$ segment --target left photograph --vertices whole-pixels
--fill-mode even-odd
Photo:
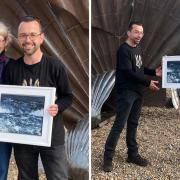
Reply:
[[[34,180],[64,180],[68,179],[77,180],[89,180],[89,5],[88,0],[81,0],[77,1],[69,0],[42,0],[36,1],[2,0],[0,4],[0,89],[0,180],[13,180],[11,179]]]

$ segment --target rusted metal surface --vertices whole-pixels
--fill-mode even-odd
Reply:
[[[77,121],[83,117],[88,113],[88,100],[89,96],[88,93],[89,83],[88,66],[89,63],[88,56],[88,1],[80,0],[77,1],[67,0],[6,0],[0,0],[0,13],[1,11],[0,21],[2,21],[9,25],[11,29],[14,36],[14,41],[12,45],[8,50],[8,54],[10,57],[17,58],[21,56],[22,54],[18,46],[16,41],[17,29],[19,22],[20,18],[25,15],[30,14],[38,17],[41,19],[44,30],[46,36],[45,41],[42,48],[43,52],[45,52],[58,58],[64,63],[67,69],[74,97],[74,102],[71,108],[68,109],[65,113],[65,119],[72,121]]]
[[[89,9],[88,11],[89,7],[89,1],[87,0],[79,0],[81,1],[77,0],[49,0],[50,3],[52,7],[56,8],[57,6],[64,9],[69,12],[78,19],[79,22],[83,27],[88,29],[89,27],[89,13],[88,15]]]

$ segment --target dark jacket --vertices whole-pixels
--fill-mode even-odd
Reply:
[[[5,76],[3,76],[5,68],[6,65],[9,60],[10,59],[6,56],[4,50],[0,55],[0,84],[3,84],[3,80],[4,82],[3,77]]]

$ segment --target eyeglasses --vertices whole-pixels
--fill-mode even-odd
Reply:
[[[40,33],[34,33],[24,34],[26,33],[20,34],[18,36],[19,40],[25,40],[28,36],[31,40],[35,40],[38,36],[42,34],[42,32]]]
[[[0,39],[0,43],[5,42],[5,39]]]

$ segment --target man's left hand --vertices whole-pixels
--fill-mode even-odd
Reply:
[[[158,66],[160,67],[156,68],[155,73],[156,71],[156,76],[161,77],[162,77],[162,66]]]
[[[53,117],[57,115],[58,111],[58,105],[56,104],[52,104],[54,105],[51,105],[48,109],[49,114]]]

